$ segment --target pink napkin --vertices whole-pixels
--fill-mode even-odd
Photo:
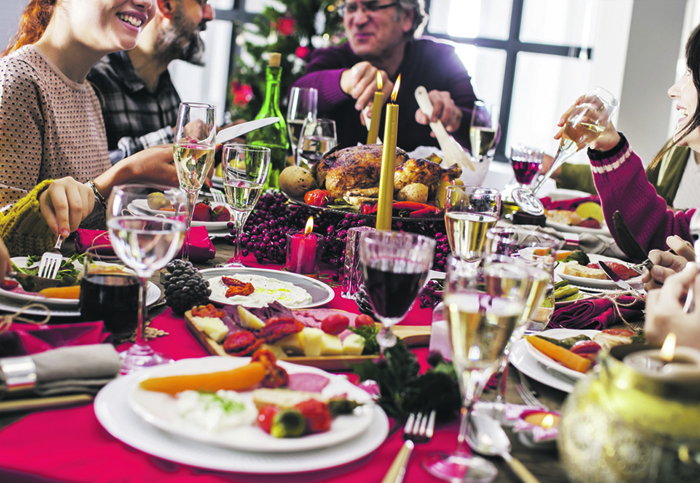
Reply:
[[[585,197],[570,199],[553,201],[550,197],[544,197],[540,199],[546,210],[564,210],[573,211],[580,205],[586,202],[594,202],[600,204],[600,199],[598,195],[593,195]]]
[[[630,295],[619,295],[613,298],[617,303],[617,310],[613,305],[613,301],[609,298],[588,299],[579,301],[556,308],[547,328],[591,329],[596,330],[602,330],[622,321],[620,314],[627,322],[643,317],[643,311],[645,307],[644,299]]]
[[[34,354],[61,347],[104,343],[112,334],[104,331],[104,325],[102,321],[70,324],[52,325],[38,325],[13,322],[8,331],[0,334],[0,357],[7,357]]]
[[[210,239],[206,227],[200,226],[198,227],[191,227],[189,238],[190,243],[189,254],[190,260],[194,262],[202,262],[214,258],[216,253],[214,246]],[[105,255],[114,253],[111,248],[109,235],[106,231],[96,230],[78,229],[74,237],[74,241],[77,253],[82,253],[88,248],[92,246],[100,246],[99,252]],[[176,257],[177,258],[181,257],[182,253],[182,248]],[[105,247],[104,253],[102,253],[102,246]]]

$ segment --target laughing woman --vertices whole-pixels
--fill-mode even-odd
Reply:
[[[99,202],[83,222],[83,226],[96,226],[104,222],[104,202],[114,185],[135,181],[177,185],[177,174],[172,163],[172,146],[161,146],[143,151],[112,167],[108,156],[106,135],[99,101],[92,87],[85,79],[90,68],[107,53],[135,48],[140,30],[154,16],[155,0],[30,0],[22,17],[19,30],[0,60],[0,211],[7,213],[0,224],[14,211],[25,205],[34,207],[36,212],[44,189],[50,184],[48,180],[71,177],[85,186],[79,188],[67,181],[68,191],[84,193],[86,187]],[[34,235],[41,237],[44,248],[56,242],[53,233],[76,229],[74,206],[68,197],[70,214],[60,227],[56,219],[44,216],[45,222]],[[10,218],[23,217],[21,209]]]

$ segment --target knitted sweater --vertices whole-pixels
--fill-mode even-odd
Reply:
[[[8,248],[10,256],[16,256],[39,255],[52,248],[56,240],[56,236],[47,224],[41,213],[38,199],[40,195],[54,181],[46,180],[37,185],[29,194],[16,203],[11,209],[4,213],[0,213],[0,237]]]
[[[696,209],[674,212],[667,209],[666,201],[658,195],[647,179],[642,161],[631,148],[625,137],[620,132],[621,140],[613,149],[605,152],[589,149],[588,154],[597,191],[600,196],[605,219],[612,235],[619,244],[619,239],[613,224],[613,213],[619,210],[625,222],[645,250],[667,249],[665,239],[671,235],[677,235],[688,241],[692,241],[689,230],[689,221]]]
[[[98,99],[89,83],[77,83],[70,80],[35,45],[27,45],[0,59],[0,211],[5,211],[25,196],[41,181],[71,176],[81,183],[101,174],[110,167],[105,130]],[[100,222],[102,211],[98,209],[84,221],[83,226],[90,226]]]

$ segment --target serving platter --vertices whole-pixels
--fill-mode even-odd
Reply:
[[[565,267],[560,263],[554,269],[555,274],[574,285],[582,287],[588,287],[596,289],[611,290],[619,290],[616,284],[608,278],[604,280],[581,277],[563,273]],[[609,262],[613,262],[628,266],[629,264],[619,259],[595,254],[590,254],[588,257],[592,263],[603,261],[607,263]],[[627,283],[633,286],[642,284],[641,275],[627,280]]]

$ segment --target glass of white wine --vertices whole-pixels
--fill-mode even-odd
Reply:
[[[305,164],[309,169],[322,159],[323,155],[336,146],[337,140],[336,124],[334,120],[328,119],[317,119],[313,120],[307,120],[304,124],[299,141],[297,153],[298,159],[298,164]]]
[[[189,257],[189,233],[193,210],[200,190],[214,163],[216,126],[215,121],[215,107],[209,104],[189,102],[184,102],[180,104],[177,123],[174,135],[174,159],[181,188],[187,193],[187,209],[188,215],[182,259],[187,261]]]
[[[472,156],[475,162],[480,162],[492,159],[495,153],[498,128],[498,110],[496,106],[479,101],[475,101],[472,113],[470,128],[470,140]]]
[[[240,241],[246,220],[258,201],[270,171],[271,150],[265,147],[236,144],[224,144],[222,158],[222,170],[227,206],[232,212],[233,232],[235,236],[233,257],[226,267],[243,267],[241,260],[241,248]]]
[[[596,87],[585,95],[581,103],[576,106],[565,122],[559,148],[550,168],[540,179],[534,188],[522,187],[517,188],[512,191],[513,198],[517,205],[523,210],[534,215],[540,215],[544,213],[544,207],[536,195],[544,184],[559,167],[563,164],[565,160],[597,139],[605,129],[615,111],[619,105],[618,100],[608,91],[600,87]]]
[[[111,244],[117,256],[137,274],[140,284],[138,311],[138,322],[135,343],[126,351],[121,353],[122,363],[121,374],[126,374],[139,369],[173,361],[168,357],[157,353],[149,346],[144,337],[146,314],[146,289],[148,280],[155,271],[165,266],[176,254],[182,243],[188,214],[186,208],[186,194],[182,189],[153,185],[122,185],[114,187],[107,204],[107,224]],[[134,207],[148,207],[148,195],[154,193],[162,193],[162,199],[168,203],[168,210],[138,210]]]
[[[453,255],[460,256],[468,252],[478,252],[482,251],[487,231],[494,226],[498,220],[501,206],[501,196],[499,191],[491,188],[458,186],[452,185],[447,188],[445,200],[445,220],[447,237]]]
[[[290,136],[290,142],[292,149],[295,162],[298,166],[298,156],[297,149],[303,126],[306,121],[315,121],[317,116],[317,107],[318,91],[314,88],[293,87],[290,92],[288,101],[287,120],[287,124]]]

